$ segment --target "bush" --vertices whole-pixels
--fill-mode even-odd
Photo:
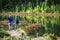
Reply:
[[[45,36],[43,40],[57,40],[57,39],[52,37],[46,36],[46,38]]]
[[[54,34],[50,34],[46,33],[45,35],[44,33],[44,37],[43,40],[57,40],[56,36]]]
[[[33,24],[31,25],[30,25],[26,27],[25,28],[27,35],[36,37],[37,36],[41,36],[45,33],[45,29],[38,24]]]
[[[4,31],[0,31],[0,38],[3,38],[5,35],[7,37],[11,35],[9,34],[8,33]]]

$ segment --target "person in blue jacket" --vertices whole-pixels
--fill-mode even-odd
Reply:
[[[14,23],[15,21],[15,28],[14,29],[16,30],[18,26],[19,22],[19,16],[15,16]]]
[[[9,14],[8,19],[9,30],[12,30],[12,25],[13,19],[11,15],[10,16]]]

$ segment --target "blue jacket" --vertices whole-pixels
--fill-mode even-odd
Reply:
[[[8,22],[11,23],[13,22],[13,18],[11,17],[12,16],[8,17]]]

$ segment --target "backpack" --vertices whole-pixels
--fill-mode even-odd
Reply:
[[[15,20],[18,25],[19,22],[19,17],[15,17],[17,18]]]

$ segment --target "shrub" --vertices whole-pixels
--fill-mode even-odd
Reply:
[[[33,24],[31,25],[30,25],[26,27],[25,28],[27,35],[34,36],[40,36],[44,34],[45,33],[45,29],[38,24]]]
[[[46,33],[45,35],[44,33],[44,39],[42,40],[57,40],[56,36],[54,34],[50,34]]]
[[[9,34],[8,33],[4,31],[0,31],[0,38],[3,38],[5,35],[7,37],[11,35]]]

